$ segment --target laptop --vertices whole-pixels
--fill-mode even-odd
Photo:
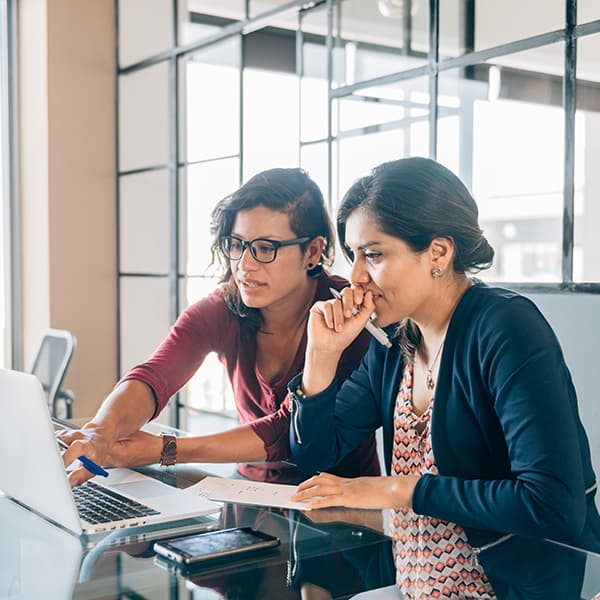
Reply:
[[[72,489],[69,483],[41,384],[35,375],[0,368],[0,453],[4,463],[0,471],[0,490],[19,503],[35,511],[48,520],[61,526],[80,536],[87,536],[125,529],[179,521],[220,512],[222,504],[208,500],[185,489],[178,489],[131,469],[111,468],[107,478],[96,476],[84,484]]]

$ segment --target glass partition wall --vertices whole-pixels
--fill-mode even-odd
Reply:
[[[484,230],[497,251],[496,265],[483,277],[529,291],[600,292],[600,246],[595,233],[600,192],[600,170],[596,167],[600,137],[600,5],[594,0],[509,0],[498,4],[480,0],[337,0],[315,1],[241,0],[118,0],[118,167],[120,335],[119,369],[121,373],[150,354],[182,310],[216,285],[215,271],[210,268],[209,216],[214,204],[258,171],[276,166],[303,166],[321,186],[333,212],[347,186],[380,162],[413,155],[434,157],[459,174],[475,194]],[[234,415],[232,395],[217,359],[211,357],[173,404],[171,422],[186,427],[186,417],[196,410]],[[339,259],[334,268],[343,274],[347,267]]]

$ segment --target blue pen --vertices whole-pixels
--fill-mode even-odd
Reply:
[[[109,473],[104,469],[91,460],[86,457],[82,455],[78,457],[78,459],[88,471],[95,475],[99,475],[104,477],[108,477]],[[58,444],[65,450],[69,447],[66,443],[61,440],[57,438]]]

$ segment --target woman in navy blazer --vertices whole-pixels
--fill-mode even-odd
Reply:
[[[325,472],[381,425],[388,476],[347,479],[322,473],[301,484],[295,499],[309,501],[311,507],[344,506],[363,508],[391,508],[398,585],[408,598],[579,598],[585,562],[583,555],[541,542],[545,537],[595,551],[600,550],[600,521],[594,500],[596,486],[587,438],[579,417],[575,391],[556,336],[534,303],[519,294],[485,284],[466,275],[490,266],[494,253],[479,228],[476,202],[458,178],[434,160],[415,158],[384,163],[355,183],[345,196],[338,214],[339,241],[352,263],[351,288],[344,289],[341,300],[318,302],[311,311],[305,371],[289,383],[292,410],[291,449],[301,470]],[[374,311],[379,325],[387,328],[394,342],[389,349],[373,340],[361,365],[340,388],[334,372],[341,353],[365,325]]]

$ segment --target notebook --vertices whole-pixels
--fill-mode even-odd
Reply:
[[[178,521],[219,512],[222,505],[198,496],[187,490],[175,488],[130,469],[110,468],[108,478],[96,476],[87,483],[71,490],[41,384],[34,375],[0,368],[0,454],[4,463],[0,471],[0,489],[8,496],[38,513],[47,519],[79,535],[87,536],[116,530]],[[83,509],[78,513],[75,496],[85,496]],[[98,493],[108,496],[108,500],[97,500]]]

